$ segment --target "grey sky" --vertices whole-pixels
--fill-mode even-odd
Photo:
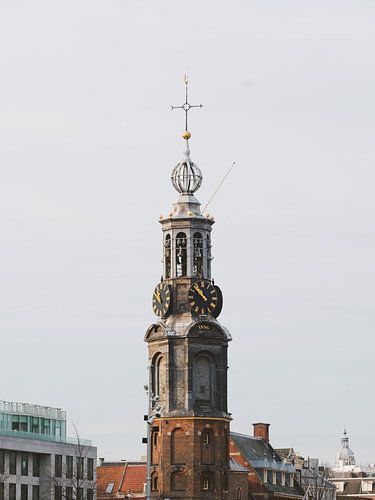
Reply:
[[[225,304],[221,319],[234,336],[230,348],[229,399],[234,431],[248,432],[252,421],[270,421],[273,446],[292,446],[303,454],[333,461],[345,423],[358,461],[375,462],[374,348],[375,250],[374,222],[375,6],[372,1],[177,1],[105,0],[26,1],[2,0],[0,7],[0,225],[1,399],[33,402],[66,408],[83,436],[95,439],[101,457],[134,459],[145,453],[140,441],[144,431],[146,360],[145,330],[153,320],[150,295],[161,274],[161,233],[158,216],[169,212],[176,195],[169,181],[171,169],[181,157],[183,114],[168,107],[183,102],[183,73],[189,73],[192,102],[202,102],[205,109],[191,111],[191,157],[203,170],[204,182],[197,196],[204,204],[234,159],[238,164],[208,210],[216,219],[213,236],[215,281],[223,288]]]

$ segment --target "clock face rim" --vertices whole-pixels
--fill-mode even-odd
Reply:
[[[214,286],[216,290],[218,297],[217,306],[214,310],[212,314],[212,315],[215,319],[221,314],[223,307],[223,295],[221,290],[220,287],[215,284]]]
[[[214,317],[214,311],[218,308],[219,298],[218,293],[215,287],[210,280],[204,279],[198,279],[191,285],[188,291],[188,301],[191,311],[194,315],[201,316],[205,316],[210,315]],[[197,285],[206,298],[204,301],[199,291],[195,288]],[[204,295],[204,289],[207,293],[208,289],[210,292],[210,296],[209,299],[205,293]],[[200,304],[199,306],[197,302],[197,298]],[[206,301],[210,304],[205,304]]]
[[[152,308],[155,315],[161,318],[166,317],[170,311],[171,307],[171,301],[172,287],[165,283],[161,282],[156,285],[153,291],[152,300]],[[158,292],[162,297],[162,302],[159,302],[158,303],[157,296]],[[165,305],[162,305],[163,300]],[[161,304],[159,307],[158,304]]]

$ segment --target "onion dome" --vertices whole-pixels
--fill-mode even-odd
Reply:
[[[185,148],[182,161],[177,164],[173,170],[171,176],[172,183],[177,192],[181,194],[187,194],[191,195],[197,191],[201,185],[203,177],[200,168],[190,159],[190,152],[188,140],[191,137],[190,132],[185,131],[183,135],[185,142]]]

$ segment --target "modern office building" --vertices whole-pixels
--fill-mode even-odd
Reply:
[[[67,438],[66,413],[60,409],[30,404],[0,401],[0,500],[83,500],[95,500],[96,468],[97,449],[90,442],[79,437]]]

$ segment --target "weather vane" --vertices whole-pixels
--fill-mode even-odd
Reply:
[[[195,105],[191,105],[188,101],[188,78],[186,74],[185,74],[184,78],[185,86],[185,102],[183,105],[179,106],[171,106],[172,110],[176,109],[180,109],[184,110],[185,114],[185,133],[188,133],[188,112],[189,112],[191,108],[201,108],[204,106],[201,104]],[[190,137],[190,133],[189,132],[189,137],[185,137],[183,138],[188,138]]]

